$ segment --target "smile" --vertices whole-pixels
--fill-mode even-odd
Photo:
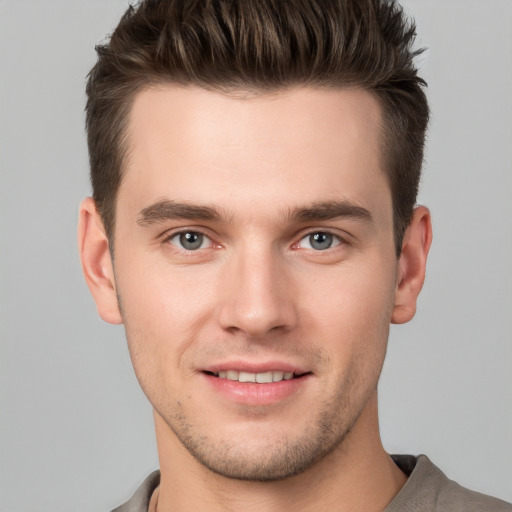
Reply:
[[[255,373],[243,371],[229,370],[224,371],[214,372],[212,374],[218,378],[247,383],[258,383],[262,384],[294,379],[295,376],[293,372],[286,372],[277,370]]]
[[[234,370],[231,362],[229,370],[221,367],[211,368],[201,372],[213,389],[231,402],[253,406],[260,406],[274,404],[292,396],[309,384],[313,376],[312,372],[294,369],[287,364],[283,365],[282,369],[277,370],[280,366],[268,365],[264,368],[243,368],[250,365],[241,365],[242,369]]]

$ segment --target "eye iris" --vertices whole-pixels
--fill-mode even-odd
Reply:
[[[179,239],[180,243],[185,249],[190,250],[194,250],[200,248],[203,242],[204,237],[201,233],[191,232],[188,232],[180,234]]]
[[[310,235],[309,239],[311,247],[317,250],[324,250],[330,248],[333,242],[333,235],[328,233],[320,232]]]

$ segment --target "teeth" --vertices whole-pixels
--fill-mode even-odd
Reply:
[[[216,375],[220,378],[241,382],[262,383],[278,382],[284,380],[290,380],[294,377],[294,372],[273,371],[254,373],[242,371],[230,370],[225,371],[219,371]]]
[[[256,378],[258,374],[240,371],[239,373],[239,377],[238,378],[239,382],[256,382]]]
[[[268,383],[273,382],[273,373],[274,372],[270,371],[269,372],[261,373],[256,374],[256,382],[261,383]]]
[[[277,382],[283,380],[284,372],[280,371],[276,371],[272,372],[272,378],[273,382]]]

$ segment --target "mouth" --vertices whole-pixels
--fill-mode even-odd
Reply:
[[[313,372],[298,369],[286,363],[264,364],[252,364],[245,362],[239,364],[232,362],[201,370],[207,382],[215,392],[217,396],[221,396],[233,403],[257,407],[279,403],[284,400],[288,400],[307,387],[313,376]]]
[[[274,370],[256,373],[244,371],[230,370],[222,370],[218,372],[205,371],[206,374],[217,378],[244,383],[249,383],[266,384],[297,379],[309,374],[311,372],[301,373],[290,372],[288,371]]]

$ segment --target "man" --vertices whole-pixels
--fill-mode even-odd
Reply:
[[[389,457],[382,445],[378,431],[377,384],[385,355],[390,323],[405,323],[414,316],[432,236],[429,210],[415,206],[429,108],[413,62],[414,29],[394,2],[380,1],[176,1],[146,1],[128,10],[107,45],[102,46],[88,82],[87,122],[93,196],[81,203],[79,243],[85,277],[104,321],[124,324],[135,373],[154,410],[160,468],[119,511],[252,510],[358,511],[443,510],[512,510],[509,504],[460,488],[424,457]]]

